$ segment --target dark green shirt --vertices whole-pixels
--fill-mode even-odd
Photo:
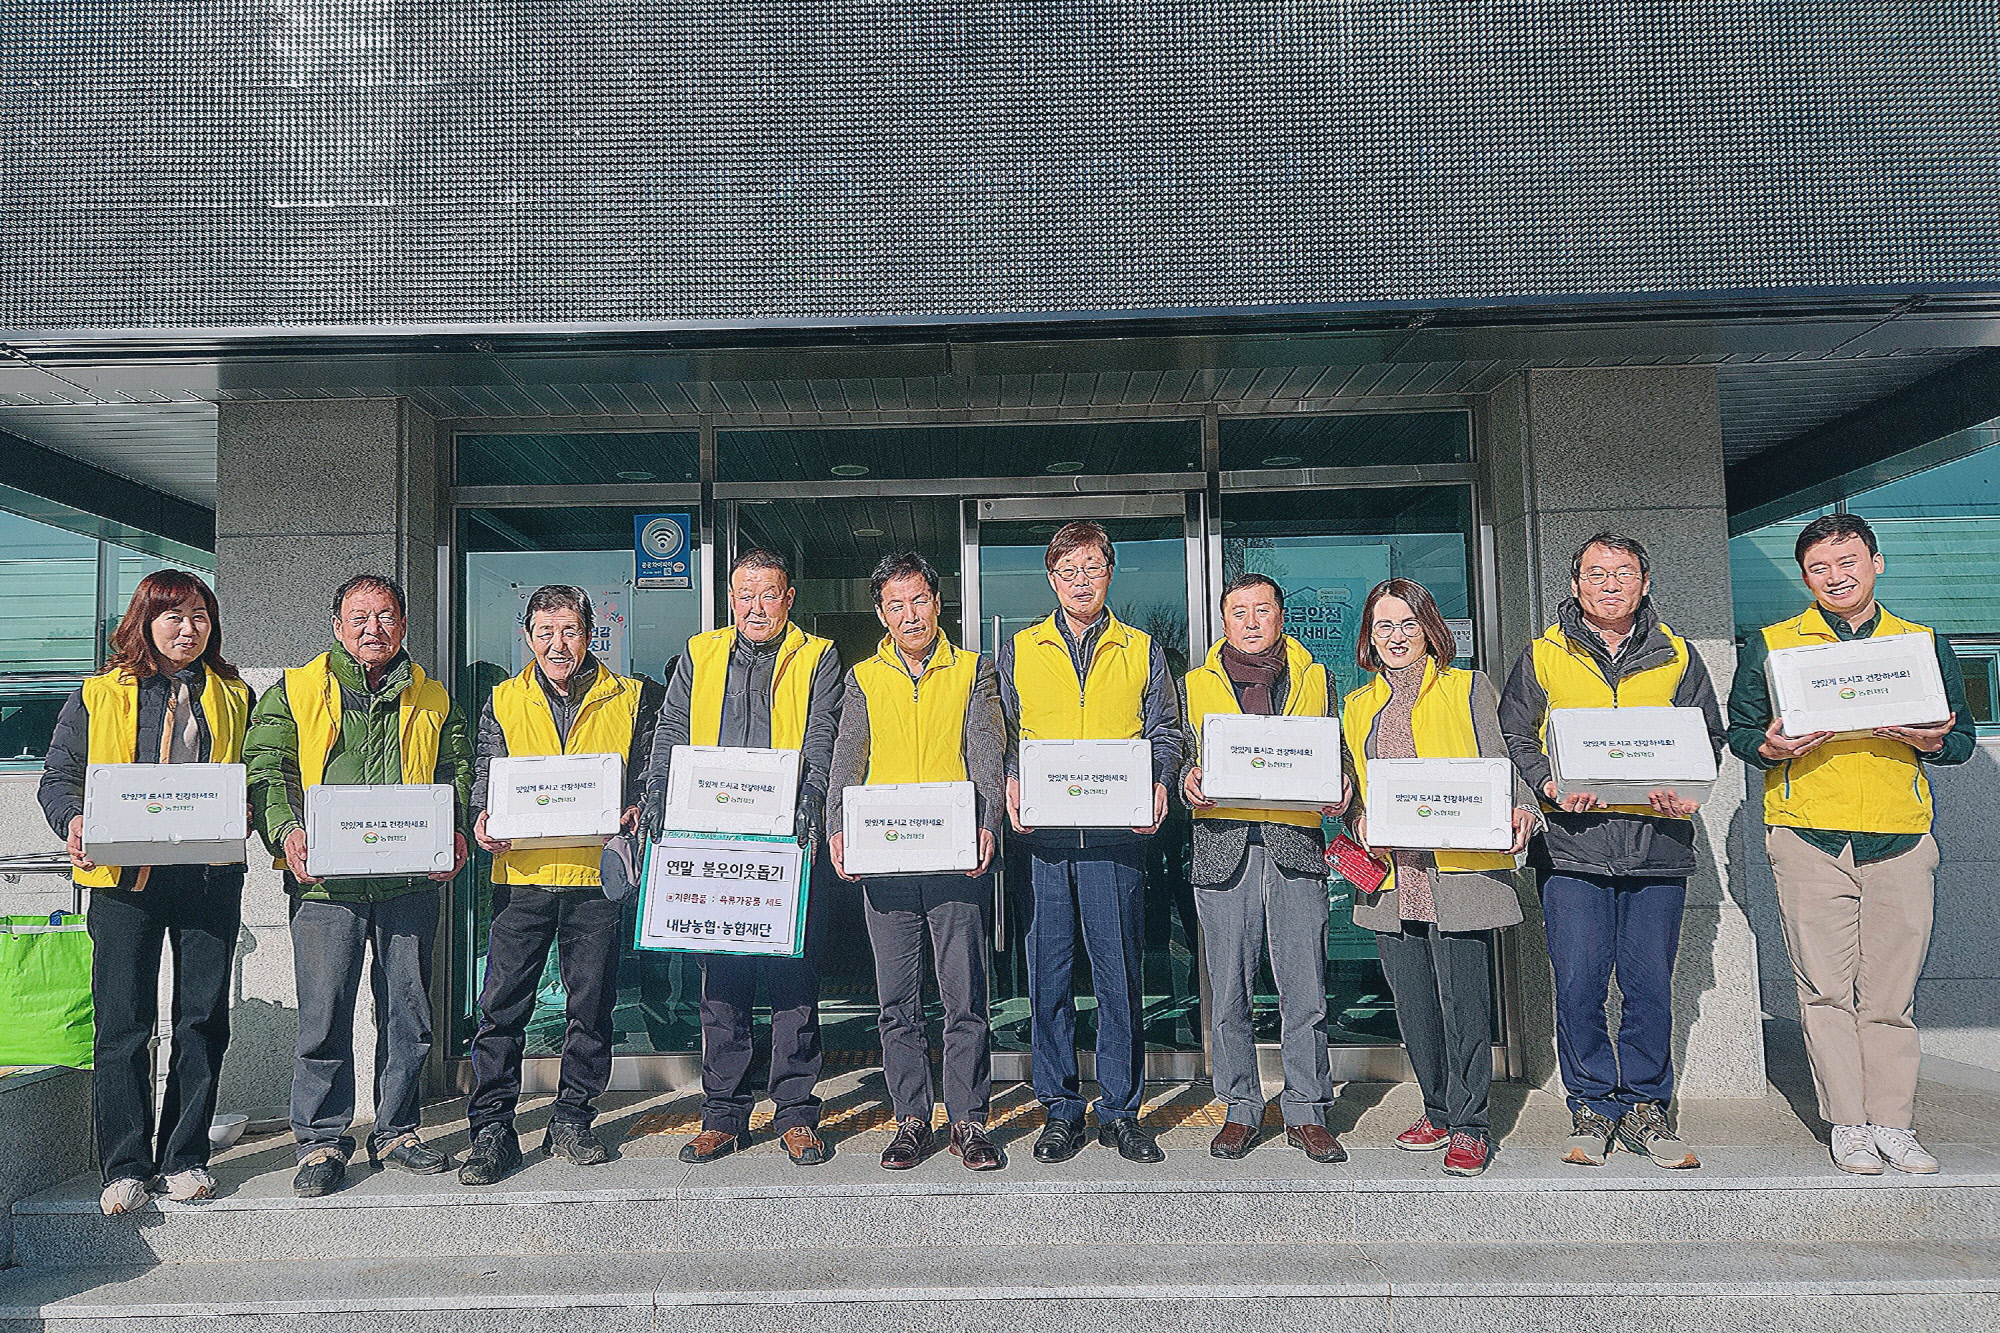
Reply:
[[[1759,751],[1774,713],[1766,670],[1769,650],[1761,633],[1752,633],[1740,649],[1728,704],[1729,746],[1751,769],[1768,770],[1779,762],[1767,758]],[[1956,721],[1938,751],[1920,755],[1924,762],[1936,765],[1956,765],[1968,760],[1976,745],[1976,729],[1965,694],[1962,673],[1951,645],[1943,634],[1932,634],[1947,701]],[[1889,859],[1916,847],[1922,835],[1794,828],[1793,832],[1829,856],[1837,856],[1851,843],[1857,865]],[[1859,628],[1851,628],[1843,617],[1822,611],[1822,617],[1841,642],[1871,637],[1880,621],[1880,607]]]

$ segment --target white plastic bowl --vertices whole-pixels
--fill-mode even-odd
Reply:
[[[248,1122],[248,1116],[240,1113],[231,1113],[217,1116],[212,1122],[209,1133],[212,1147],[219,1150],[233,1146],[242,1136]]]

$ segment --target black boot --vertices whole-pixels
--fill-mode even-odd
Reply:
[[[496,1183],[521,1166],[523,1160],[517,1136],[511,1124],[493,1123],[480,1128],[474,1136],[471,1149],[459,1172],[460,1183],[470,1186],[484,1186]]]
[[[560,1157],[578,1165],[586,1166],[600,1164],[610,1160],[610,1150],[589,1126],[563,1121],[550,1121],[542,1147],[549,1157]]]

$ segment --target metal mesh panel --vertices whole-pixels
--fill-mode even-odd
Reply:
[[[27,328],[964,316],[1802,288],[1927,288],[2000,283],[2000,0],[1489,0],[1064,0],[17,0],[0,11],[0,327]]]

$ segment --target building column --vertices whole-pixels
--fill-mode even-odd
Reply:
[[[1725,699],[1734,668],[1734,632],[1717,379],[1709,366],[1598,369],[1530,369],[1504,383],[1485,403],[1482,460],[1497,567],[1502,652],[1488,663],[1499,686],[1526,644],[1548,626],[1569,590],[1569,561],[1577,545],[1598,531],[1616,531],[1644,542],[1653,560],[1653,600],[1663,620],[1691,641]],[[1729,868],[1744,863],[1743,767],[1726,756],[1718,784],[1699,817],[1697,873],[1691,877],[1675,986],[1675,1052],[1680,1097],[1747,1098],[1765,1094],[1761,999],[1746,883]],[[1526,923],[1512,933],[1515,1011],[1525,1079],[1560,1092],[1553,1034],[1553,985],[1536,894],[1525,893]]]
[[[437,548],[441,535],[436,434],[433,422],[402,399],[385,398],[220,404],[217,447],[216,572],[227,656],[260,694],[277,683],[283,669],[304,664],[330,644],[331,592],[348,578],[367,571],[395,577],[409,598],[408,652],[428,671],[436,667]],[[232,1038],[223,1076],[222,1109],[281,1116],[288,1102],[297,1020],[288,906],[280,875],[267,860],[253,856],[245,890],[244,923],[232,993]],[[371,1114],[372,1007],[364,984],[356,1026],[359,1114]],[[442,1046],[446,1015],[436,1022]]]

